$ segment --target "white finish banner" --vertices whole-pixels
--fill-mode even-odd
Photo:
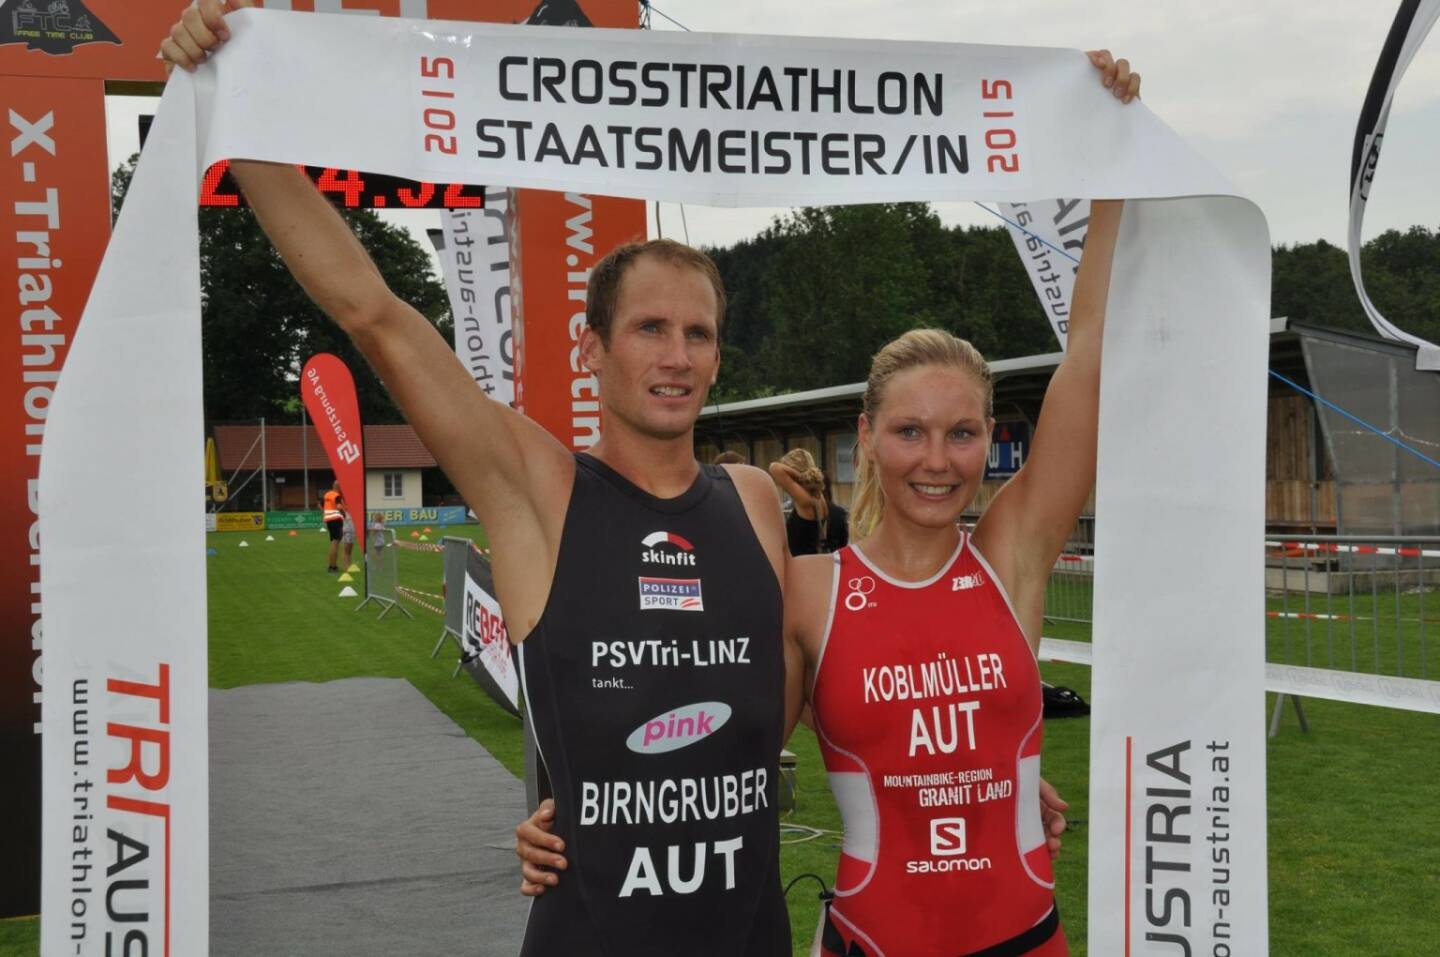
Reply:
[[[1440,371],[1440,346],[1403,331],[1388,320],[1371,301],[1364,283],[1361,259],[1363,221],[1395,92],[1407,68],[1440,15],[1440,0],[1402,0],[1376,66],[1358,123],[1353,145],[1348,240],[1349,263],[1355,290],[1368,317],[1381,336],[1418,346],[1417,368],[1426,371]]]
[[[1057,196],[1130,197],[1119,241],[1104,348],[1098,508],[1104,519],[1097,563],[1089,922],[1091,954],[1211,953],[1222,940],[1238,955],[1266,952],[1264,729],[1256,714],[1262,693],[1262,536],[1269,244],[1263,215],[1141,105],[1123,106],[1101,88],[1082,53],[1053,49],[519,27],[243,11],[230,17],[233,40],[197,74],[172,77],[50,412],[41,475],[46,621],[45,846],[43,949],[71,953],[73,816],[85,800],[90,849],[106,868],[122,862],[138,880],[123,906],[145,919],[121,924],[91,905],[88,941],[146,933],[151,953],[206,954],[207,917],[204,568],[196,513],[202,486],[198,261],[195,205],[200,171],[218,157],[244,157],[362,169],[421,178],[727,205],[785,205],[940,199],[1031,201]],[[1195,546],[1198,566],[1180,581],[1151,559],[1150,533],[1161,522]],[[1218,592],[1230,599],[1201,625],[1172,613]],[[123,518],[140,510],[158,526],[139,544]],[[90,744],[78,766],[81,707]],[[109,828],[144,846],[110,840]]]
[[[1071,303],[1075,278],[1088,230],[1090,201],[1081,199],[1057,199],[1041,202],[1000,204],[1000,211],[1006,222],[1009,233],[1062,350],[1066,347]]]
[[[486,187],[484,209],[457,209],[441,211],[443,238],[437,245],[454,322],[454,346],[458,357],[477,384],[491,398],[514,406],[515,380],[509,237],[510,206],[508,189]]]

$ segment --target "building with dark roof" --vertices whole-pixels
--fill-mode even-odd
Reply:
[[[229,483],[230,494],[259,509],[274,510],[316,508],[319,498],[334,480],[318,431],[313,426],[233,424],[212,427],[221,471]],[[436,461],[409,425],[368,425],[363,428],[367,502],[376,509],[421,508],[425,503],[424,472],[438,468]]]

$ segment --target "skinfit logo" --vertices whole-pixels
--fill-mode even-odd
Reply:
[[[657,754],[678,750],[702,740],[723,726],[731,715],[731,707],[723,702],[702,702],[675,709],[646,722],[631,733],[625,742],[631,751],[643,754]]]
[[[663,531],[655,531],[641,540],[645,550],[642,554],[642,561],[651,564],[692,567],[697,563],[693,545],[686,539],[674,533]]]
[[[663,610],[661,609],[703,612],[703,603],[700,579],[678,579],[639,577],[639,606],[641,610]]]
[[[84,43],[104,42],[121,45],[120,39],[86,8],[82,0],[21,0],[0,13],[0,45],[25,43],[27,48],[53,55],[67,55],[73,53],[75,47]],[[1,0],[0,8],[7,5]]]

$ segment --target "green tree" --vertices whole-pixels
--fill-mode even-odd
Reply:
[[[897,334],[921,325],[939,326],[971,340],[991,359],[1055,350],[1055,339],[1005,228],[945,228],[928,204],[908,203],[801,209],[781,218],[757,238],[712,251],[730,296],[717,398],[724,401],[863,380],[874,352]]]
[[[270,417],[295,418],[299,371],[310,355],[330,351],[345,361],[355,378],[362,419],[368,423],[391,423],[403,421],[382,383],[343,332],[313,305],[285,267],[249,209],[200,208],[199,214],[205,416],[209,421],[228,421]],[[428,318],[448,337],[451,323],[444,286],[434,275],[428,253],[404,230],[386,223],[366,209],[341,212],[370,254],[392,290]],[[119,216],[138,158],[137,154],[117,169],[112,178],[112,207]]]
[[[798,209],[772,227],[768,235],[779,242],[767,265],[761,316],[770,329],[756,356],[766,380],[784,391],[813,388],[861,379],[867,374],[869,358],[883,343],[909,328],[936,322],[927,276],[916,238],[939,227],[934,215],[923,203]]]
[[[1405,231],[1387,230],[1364,244],[1360,254],[1367,290],[1373,303],[1388,320],[1406,331],[1434,342],[1440,335],[1440,232],[1416,225]],[[1272,278],[1272,315],[1363,334],[1375,334],[1360,304],[1349,269],[1348,251],[1323,240],[1275,247]]]

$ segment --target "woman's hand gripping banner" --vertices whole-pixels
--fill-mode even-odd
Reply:
[[[519,27],[244,11],[230,17],[233,40],[195,76],[172,76],[49,414],[40,479],[46,609],[44,952],[68,948],[75,902],[85,898],[88,939],[146,940],[150,953],[205,955],[208,920],[205,567],[202,561],[201,355],[196,207],[200,172],[218,158],[238,157],[371,170],[427,180],[474,182],[731,206],[857,203],[910,200],[1034,200],[1048,197],[1127,198],[1105,332],[1097,506],[1103,518],[1096,578],[1091,790],[1090,953],[1210,953],[1214,944],[1252,955],[1266,951],[1265,779],[1262,721],[1262,555],[1269,246],[1263,215],[1145,108],[1123,106],[1097,85],[1085,55],[1058,49]],[[1157,527],[1193,545],[1184,575],[1152,556]],[[96,906],[105,884],[127,879],[125,923]],[[154,528],[137,540],[132,515],[146,514]],[[1174,611],[1203,604],[1213,610],[1204,621]]]

